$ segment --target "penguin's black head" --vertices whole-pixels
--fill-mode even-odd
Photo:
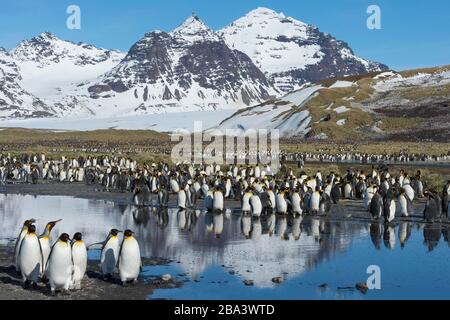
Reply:
[[[29,228],[32,224],[36,222],[36,220],[34,219],[29,219],[31,220],[26,220],[23,225],[24,225],[24,226]]]
[[[119,232],[122,232],[116,229],[111,229],[110,234],[110,235],[115,236],[117,236]]]
[[[28,228],[28,233],[35,233],[36,231],[36,226],[31,224]]]
[[[48,230],[52,230],[57,223],[63,220],[61,219],[58,220],[49,222],[47,225],[47,227],[50,229]]]
[[[66,233],[64,233],[60,235],[59,240],[63,242],[68,242],[70,239],[69,235]]]
[[[129,237],[133,235],[134,233],[134,232],[128,229],[124,232],[124,235],[125,237]]]
[[[77,241],[81,241],[82,239],[82,234],[79,232],[78,232],[74,234],[73,239],[73,240]]]

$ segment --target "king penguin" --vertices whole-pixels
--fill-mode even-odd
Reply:
[[[126,230],[124,233],[124,238],[120,247],[119,260],[118,267],[119,265],[119,272],[121,281],[123,285],[131,281],[136,282],[142,267],[141,257],[140,250],[138,242],[133,235],[134,235],[134,232],[130,230]]]
[[[383,199],[379,192],[376,192],[372,198],[370,203],[369,210],[369,211],[374,219],[380,218],[382,216],[383,212]]]
[[[112,229],[109,234],[107,238],[103,243],[101,254],[101,266],[102,274],[107,278],[111,278],[115,270],[118,258],[119,258],[120,243],[119,242],[118,233],[122,231],[116,229]]]
[[[395,201],[392,196],[393,195],[388,193],[385,197],[383,201],[384,201],[383,205],[384,205],[383,211],[384,213],[385,223],[388,223],[394,220],[396,211],[396,205]]]
[[[213,195],[213,210],[217,212],[222,212],[224,209],[224,196],[222,191],[220,188],[216,187],[214,190]]]
[[[72,251],[73,271],[71,285],[71,289],[77,290],[81,290],[81,281],[84,277],[87,267],[87,249],[85,244],[82,238],[82,234],[78,232],[73,236],[72,246],[71,244]]]
[[[24,288],[30,281],[33,285],[37,285],[37,281],[44,267],[43,262],[43,258],[42,251],[38,237],[36,233],[36,227],[33,225],[29,225],[27,232],[22,241],[19,249],[18,260],[19,268],[21,272]]]
[[[58,241],[54,244],[50,253],[46,267],[46,275],[49,281],[51,292],[54,296],[56,290],[61,289],[68,291],[70,287],[72,279],[73,268],[72,255],[72,250],[70,242],[70,238],[68,234],[64,233],[60,235],[60,236]]]
[[[250,198],[250,203],[252,214],[253,216],[260,217],[262,212],[262,205],[260,197],[256,194],[254,193]]]
[[[51,249],[50,240],[51,242],[50,236],[51,232],[54,227],[58,222],[62,221],[62,219],[59,219],[59,220],[48,222],[43,232],[39,237],[39,239],[42,250],[44,261],[44,266],[46,266],[48,258],[50,254]]]
[[[321,196],[319,191],[320,189],[320,187],[316,187],[316,190],[312,193],[310,203],[310,213],[315,215],[319,213],[320,206],[320,202]]]
[[[22,227],[21,231],[17,238],[15,246],[15,250],[14,261],[17,273],[20,273],[20,269],[18,261],[19,252],[22,241],[28,232],[29,227],[34,223],[37,221],[35,219],[31,219],[29,220],[25,220]]]

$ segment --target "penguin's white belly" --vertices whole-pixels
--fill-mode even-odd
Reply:
[[[185,209],[186,207],[186,194],[184,190],[180,190],[178,193],[177,199],[178,207],[181,208]]]
[[[408,216],[407,205],[407,201],[405,197],[406,196],[400,195],[399,197],[400,211],[402,216]]]
[[[404,188],[406,194],[411,201],[415,200],[414,199],[415,194],[414,191],[410,185],[408,184],[409,185],[405,185]]]
[[[320,194],[318,192],[314,192],[311,196],[310,203],[310,209],[313,211],[319,211],[320,199]]]
[[[372,199],[374,195],[373,190],[374,189],[367,189],[366,192],[364,199],[365,208],[368,209],[370,205]]]
[[[27,233],[27,231],[22,231],[19,236],[16,248],[15,249],[15,260],[16,270],[19,270],[19,262],[18,260],[20,247],[24,238]]]
[[[117,237],[115,238],[111,238],[107,243],[103,249],[102,251],[101,260],[101,266],[102,272],[104,275],[113,273],[115,269],[118,257],[119,249],[119,241]]]
[[[38,238],[35,236],[26,235],[23,240],[21,246],[20,253],[18,259],[20,268],[22,275],[26,280],[30,280],[36,283],[41,273],[43,268],[42,261],[42,257]]]
[[[174,193],[176,193],[180,191],[179,185],[178,185],[177,181],[173,180],[171,180],[170,183],[171,188]]]
[[[273,192],[269,192],[268,195],[269,195],[269,199],[271,203],[271,208],[274,209],[276,208],[276,198],[274,193]]]
[[[243,212],[247,212],[251,211],[250,200],[250,196],[248,195],[244,195],[243,199],[242,200],[242,210]]]
[[[351,198],[352,189],[350,184],[346,184],[344,188],[345,199],[346,198]]]
[[[253,195],[252,197],[251,195],[250,202],[251,206],[253,215],[258,216],[260,216],[262,211],[262,204],[260,199],[259,196],[255,195]]]
[[[59,243],[59,242],[54,245],[52,253],[48,262],[47,276],[49,280],[52,289],[59,289],[63,288],[67,290],[69,289],[72,273],[73,268],[72,263],[72,258],[70,245],[67,243]]]
[[[213,209],[216,210],[222,211],[224,207],[224,198],[222,192],[214,192],[213,205]]]
[[[40,238],[39,241],[41,245],[42,251],[43,261],[43,265],[44,269],[46,267],[48,258],[50,254],[51,248],[50,244],[50,240],[48,238],[44,237],[45,238]]]
[[[394,220],[395,216],[396,208],[396,204],[394,200],[391,200],[389,208],[388,222],[392,222],[390,221]]]
[[[120,277],[122,282],[127,281],[136,280],[139,275],[141,264],[141,259],[139,246],[137,242],[134,238],[129,239],[125,239],[122,248],[119,264],[119,269]]]
[[[277,196],[276,200],[276,204],[277,212],[280,213],[286,213],[287,211],[287,204],[283,196]]]
[[[293,211],[295,213],[300,214],[302,213],[301,204],[301,199],[299,194],[298,193],[294,193],[292,197],[292,201]]]
[[[85,274],[87,266],[87,250],[85,245],[80,243],[75,243],[72,248],[73,270],[73,272],[72,281],[75,286],[79,285]]]

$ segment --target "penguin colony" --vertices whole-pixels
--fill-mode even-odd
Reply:
[[[93,156],[53,160],[47,159],[45,155],[32,155],[12,156],[8,154],[0,156],[0,182],[12,181],[36,183],[41,179],[62,182],[83,182],[88,185],[102,186],[104,191],[133,192],[133,204],[140,206],[147,206],[156,204],[163,208],[168,206],[169,198],[175,196],[179,208],[184,209],[197,206],[200,198],[208,210],[223,211],[225,200],[236,200],[241,202],[243,213],[257,216],[272,212],[283,214],[289,213],[298,214],[310,213],[323,215],[329,213],[332,204],[336,204],[341,198],[352,199],[363,199],[364,205],[374,218],[382,217],[388,222],[393,220],[397,211],[402,216],[409,216],[412,212],[412,203],[415,198],[428,197],[424,215],[428,222],[448,214],[448,192],[445,188],[441,194],[435,190],[425,190],[419,170],[416,175],[410,176],[403,170],[392,176],[387,165],[373,166],[371,172],[355,172],[351,169],[342,177],[332,172],[325,176],[318,172],[311,177],[302,172],[297,176],[283,165],[276,177],[269,166],[253,166],[237,165],[223,166],[211,164],[194,165],[185,163],[172,166],[166,163],[138,165],[137,161],[125,157]],[[423,155],[403,154],[387,156],[383,155],[352,154],[344,152],[334,156],[321,153],[320,160],[331,158],[339,162],[350,159],[362,162],[369,161],[388,160],[404,162],[420,160],[427,161],[447,161],[448,156],[435,157]],[[315,157],[315,154],[291,154],[281,153],[282,163],[289,157],[301,161]]]
[[[71,240],[67,233],[62,233],[54,244],[50,246],[50,237],[52,229],[60,220],[49,222],[39,237],[37,233],[34,218],[25,221],[16,241],[14,259],[16,270],[21,276],[24,288],[31,286],[36,287],[39,281],[46,282],[53,295],[58,291],[81,290],[81,282],[85,275],[87,268],[87,253],[90,246],[101,245],[101,271],[105,279],[111,279],[118,268],[120,279],[123,285],[132,282],[136,282],[142,267],[139,245],[131,230],[126,230],[121,241],[119,239],[120,230],[112,229],[109,233],[105,241],[86,246],[81,233],[76,232]]]
[[[9,182],[38,183],[39,179],[48,181],[67,182],[84,182],[88,184],[98,184],[104,186],[107,190],[130,191],[134,190],[134,180],[149,170],[148,166],[139,167],[136,161],[130,158],[103,155],[95,156],[81,156],[77,158],[70,158],[62,157],[58,159],[51,159],[42,154],[25,154],[13,156],[9,154],[0,154],[0,183],[5,184]],[[336,154],[330,154],[325,152],[313,153],[292,153],[280,152],[280,158],[283,163],[288,162],[297,163],[298,168],[303,168],[306,162],[337,163],[372,164],[385,163],[399,164],[406,163],[429,163],[450,162],[450,155],[435,156],[423,154],[411,154],[401,153],[393,155],[352,153],[344,151]],[[259,155],[238,154],[237,159],[257,159]]]

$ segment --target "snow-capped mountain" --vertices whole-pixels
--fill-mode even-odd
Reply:
[[[52,116],[54,112],[51,107],[47,106],[43,101],[27,91],[20,85],[21,76],[19,68],[14,60],[6,50],[0,47],[0,118],[13,118],[36,117],[47,117]]]
[[[119,51],[102,49],[94,46],[82,43],[77,44],[67,41],[61,40],[49,32],[45,32],[31,39],[23,41],[15,48],[10,53],[18,65],[22,77],[21,82],[22,86],[32,93],[44,99],[47,98],[52,99],[61,95],[61,92],[72,86],[84,81],[92,80],[110,70],[122,60],[125,54]]]
[[[384,70],[386,66],[356,57],[347,44],[321,32],[316,28],[268,9],[258,8],[216,33],[208,27],[196,16],[192,16],[171,32],[158,31],[150,32],[132,46],[127,53],[99,48],[88,44],[65,41],[47,32],[21,43],[8,53],[3,51],[4,69],[10,64],[16,75],[2,81],[0,89],[4,96],[3,100],[9,111],[0,115],[13,118],[36,117],[110,117],[175,112],[233,109],[257,105],[273,98],[282,96],[306,83],[329,77],[365,73],[376,70]],[[18,109],[12,113],[11,106]]]
[[[240,50],[248,55],[253,61],[268,77],[280,91],[289,92],[299,88],[303,84],[307,82],[314,82],[331,77],[339,77],[386,70],[389,68],[382,64],[363,59],[355,55],[347,43],[336,39],[330,35],[323,33],[313,25],[309,25],[295,19],[265,8],[257,8],[218,32],[232,49]]]
[[[114,105],[122,113],[145,113],[200,110],[211,110],[240,107],[264,101],[277,92],[264,75],[253,63],[249,57],[240,51],[230,49],[219,35],[206,26],[197,16],[191,16],[181,25],[169,33],[161,31],[150,32],[132,46],[127,55],[118,65],[95,81],[88,84],[80,90],[87,89],[89,97],[101,106]]]

